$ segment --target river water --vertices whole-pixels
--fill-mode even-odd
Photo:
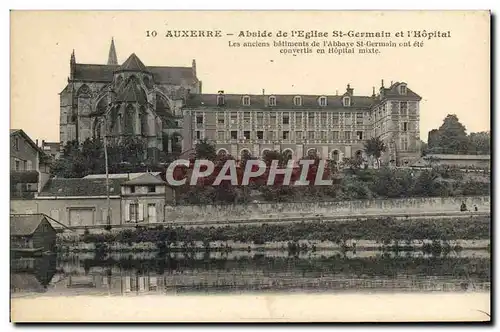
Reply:
[[[103,254],[75,254],[57,255],[34,258],[11,258],[11,298],[58,297],[78,295],[97,296],[127,296],[199,294],[220,294],[311,293],[318,294],[391,292],[396,293],[441,292],[445,293],[460,292],[490,292],[490,255],[488,251],[476,250],[453,252],[445,256],[435,256],[418,253],[383,253],[375,251],[360,251],[342,254],[334,251],[306,252],[292,255],[285,251],[276,250],[259,252],[248,251],[180,253],[161,255],[154,253],[131,254],[127,253]]]

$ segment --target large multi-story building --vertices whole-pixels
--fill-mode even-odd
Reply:
[[[83,142],[86,138],[105,137],[118,140],[129,137],[139,138],[147,148],[149,157],[159,151],[171,152],[173,143],[179,143],[181,151],[191,151],[202,138],[216,143],[217,151],[230,154],[238,158],[244,153],[259,157],[269,150],[277,150],[288,154],[295,159],[300,159],[313,151],[320,157],[340,161],[344,158],[363,154],[363,142],[372,137],[380,137],[388,148],[381,160],[387,163],[404,164],[419,158],[419,103],[422,98],[408,88],[406,83],[400,82],[392,83],[387,89],[382,82],[377,94],[374,87],[372,96],[359,96],[354,94],[354,89],[348,85],[345,93],[333,95],[268,95],[226,94],[222,91],[216,94],[202,94],[201,84],[196,75],[196,65],[194,59],[191,67],[160,67],[145,66],[134,53],[122,65],[118,65],[115,46],[112,40],[106,65],[85,64],[77,63],[74,52],[70,60],[70,75],[67,85],[60,95],[60,139],[62,144],[72,140]],[[165,136],[170,137],[165,147]]]
[[[334,95],[265,95],[225,94],[222,90],[217,94],[189,94],[184,109],[184,126],[183,130],[184,146],[194,145],[201,140],[205,139],[215,142],[218,153],[227,153],[239,158],[244,152],[260,158],[267,150],[275,150],[289,154],[291,158],[297,160],[313,152],[321,158],[337,161],[356,156],[364,156],[364,142],[371,137],[378,137],[385,142],[387,149],[382,158],[384,162],[396,164],[405,164],[417,159],[420,155],[419,148],[419,102],[422,98],[408,88],[407,84],[402,82],[391,83],[390,87],[386,88],[383,81],[377,95],[374,89],[372,96],[357,96],[348,84],[345,93]]]
[[[145,66],[136,54],[131,54],[123,64],[118,65],[115,45],[113,39],[109,51],[108,61],[106,65],[77,63],[74,50],[70,59],[70,74],[67,85],[60,94],[60,140],[63,145],[67,142],[75,140],[82,142],[89,138],[106,136],[111,139],[120,139],[131,137],[138,139],[144,143],[149,155],[163,150],[163,133],[172,134],[181,127],[175,119],[181,117],[182,100],[186,93],[201,93],[201,83],[196,76],[196,65],[194,59],[191,67]]]

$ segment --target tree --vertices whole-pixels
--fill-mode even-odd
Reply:
[[[431,153],[437,153],[454,154],[467,153],[468,147],[468,141],[466,133],[466,128],[459,121],[458,117],[453,114],[447,115],[439,129],[435,129],[429,132],[428,146]]]
[[[196,144],[195,149],[195,157],[198,159],[208,160],[212,161],[216,160],[217,156],[216,149],[215,145],[209,142],[205,139],[202,140]]]
[[[426,156],[428,152],[428,144],[421,140],[419,142],[420,146],[421,156]]]
[[[364,142],[364,150],[367,155],[373,157],[377,161],[377,165],[379,169],[380,167],[380,158],[383,152],[385,152],[387,148],[384,142],[378,137],[372,137]]]
[[[269,168],[269,166],[271,166],[273,160],[278,160],[278,162],[279,166],[282,166],[286,165],[286,161],[285,161],[287,156],[283,153],[278,151],[271,151],[269,150],[264,152],[263,156],[263,160]]]
[[[344,166],[349,168],[353,173],[355,173],[360,169],[362,164],[363,164],[363,158],[360,156],[354,156],[356,157],[348,158],[344,158],[343,160],[343,164]]]
[[[491,135],[489,131],[486,132],[482,132],[470,133],[467,138],[468,140],[468,153],[473,154],[491,154]]]
[[[240,163],[240,167],[245,168],[248,161],[251,160],[255,160],[256,158],[251,155],[248,151],[244,150],[244,151],[241,156]]]

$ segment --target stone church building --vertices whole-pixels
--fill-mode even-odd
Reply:
[[[105,136],[110,140],[119,140],[130,138],[141,140],[148,152],[148,157],[154,157],[158,151],[167,150],[171,147],[163,147],[163,133],[172,135],[181,131],[182,123],[181,106],[186,93],[201,93],[201,81],[197,80],[195,59],[190,67],[146,66],[134,52],[119,66],[116,49],[113,39],[110,46],[107,65],[77,63],[75,52],[70,55],[70,74],[67,85],[60,94],[60,140],[62,145],[69,141],[75,140],[82,142],[89,138],[96,138]],[[173,142],[168,140],[169,145]]]

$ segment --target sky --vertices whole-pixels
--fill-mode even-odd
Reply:
[[[490,130],[490,35],[489,12],[335,12],[331,11],[317,12],[257,12],[226,12],[112,11],[101,12],[85,11],[11,11],[11,128],[24,129],[33,140],[59,141],[59,94],[68,83],[70,54],[74,48],[77,63],[106,64],[111,38],[114,38],[119,63],[124,62],[131,53],[136,53],[144,64],[152,66],[191,66],[192,59],[196,59],[198,77],[203,83],[203,93],[216,93],[220,90],[230,93],[260,94],[264,88],[266,94],[343,94],[348,83],[357,95],[371,95],[374,85],[378,91],[383,78],[386,87],[393,81],[405,81],[408,87],[422,97],[420,105],[420,136],[426,142],[429,130],[439,127],[447,114],[456,114],[469,132]],[[279,53],[279,48],[254,47],[230,47],[228,43],[281,40],[298,41],[305,39],[255,38],[238,38],[239,31],[270,32],[297,30],[329,32],[354,30],[360,32],[389,31],[394,36],[395,32],[413,30],[450,31],[451,38],[423,39],[423,47],[385,48],[378,54],[356,55],[313,54],[284,55]],[[166,38],[165,31],[186,29],[222,30],[223,38]],[[364,39],[327,37],[320,40],[339,41],[356,41]],[[157,37],[147,37],[147,31],[157,31]],[[390,37],[394,42],[406,41],[410,39]]]

